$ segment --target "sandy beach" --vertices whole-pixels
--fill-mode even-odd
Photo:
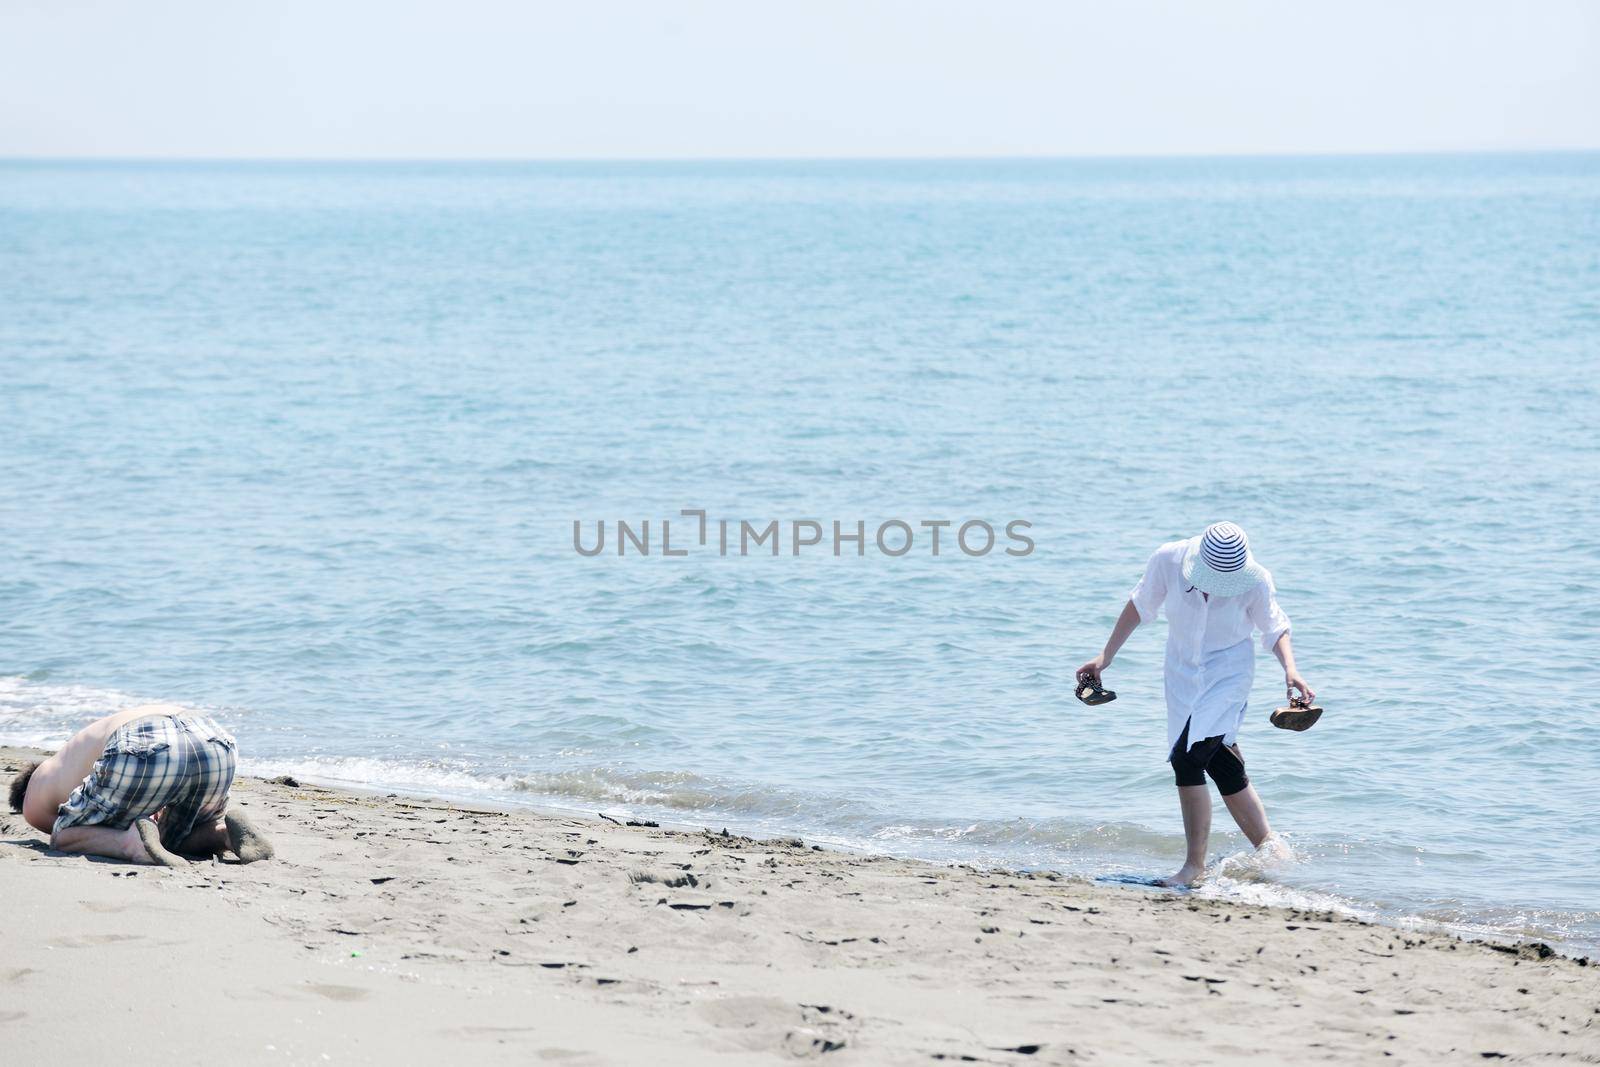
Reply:
[[[1487,1058],[1600,1062],[1600,970],[1537,946],[1491,946],[1306,913],[1216,903],[1072,880],[824,851],[801,842],[617,824],[604,818],[465,808],[437,801],[241,778],[234,796],[273,837],[280,859],[248,866],[206,863],[175,871],[57,855],[18,816],[6,814],[0,850],[0,894],[8,914],[0,940],[0,1030],[9,1060],[104,1058],[119,1062],[367,1063],[372,1062],[746,1063],[810,1057],[837,1063],[1352,1062],[1481,1062]],[[7,779],[30,751],[0,749]]]

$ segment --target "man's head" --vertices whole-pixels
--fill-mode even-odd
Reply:
[[[30,762],[16,775],[10,786],[9,801],[12,812],[22,812],[29,781],[40,764],[37,762]]]

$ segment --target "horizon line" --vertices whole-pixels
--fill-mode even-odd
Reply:
[[[1600,145],[1509,148],[1374,149],[1271,152],[1246,151],[1090,153],[1069,154],[905,155],[797,155],[573,156],[515,156],[424,156],[164,155],[58,155],[0,154],[0,164],[26,163],[45,164],[95,163],[108,164],[635,164],[790,163],[936,163],[1200,160],[1256,160],[1574,155],[1600,153]]]

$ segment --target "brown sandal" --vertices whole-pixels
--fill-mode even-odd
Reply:
[[[1116,693],[1100,686],[1098,682],[1085,680],[1078,683],[1075,693],[1078,699],[1087,705],[1094,706],[1110,702],[1116,699]]]
[[[1323,711],[1322,707],[1309,704],[1290,689],[1288,692],[1289,706],[1277,708],[1271,713],[1270,721],[1273,726],[1283,729],[1299,732],[1305,731],[1317,722]]]

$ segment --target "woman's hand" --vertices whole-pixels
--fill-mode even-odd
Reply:
[[[1094,657],[1082,665],[1076,672],[1077,681],[1081,684],[1087,681],[1098,686],[1102,684],[1102,672],[1111,665],[1111,658],[1102,653]]]
[[[1288,671],[1285,678],[1286,688],[1292,690],[1297,689],[1300,693],[1302,701],[1308,705],[1312,703],[1315,697],[1315,693],[1297,671]]]

